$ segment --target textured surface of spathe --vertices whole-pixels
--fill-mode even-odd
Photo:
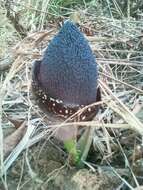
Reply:
[[[75,105],[87,105],[96,101],[97,81],[97,65],[93,54],[88,42],[84,36],[79,30],[78,27],[71,22],[70,21],[66,21],[59,32],[52,40],[48,46],[44,54],[43,58],[41,62],[39,71],[38,75],[38,79],[40,82],[41,88],[51,97],[62,100],[64,104]]]

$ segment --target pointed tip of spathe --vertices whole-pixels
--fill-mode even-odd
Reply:
[[[77,27],[77,23],[76,23],[73,21],[69,19],[67,20],[65,20],[63,26],[72,26]]]
[[[65,43],[65,48],[66,46],[67,45],[72,45],[74,42],[79,41],[79,43],[84,43],[86,41],[86,43],[88,43],[87,42],[82,32],[80,30],[77,24],[76,24],[70,20],[66,20],[58,33],[55,37],[54,39],[53,37],[53,42],[55,42],[55,40],[58,40],[58,42],[64,41],[62,42]],[[86,45],[88,44],[86,44],[84,44]]]
[[[66,20],[61,28],[61,31],[64,31],[62,30],[67,31],[71,31],[75,30],[79,32],[80,32],[79,29],[78,24],[73,22],[74,21],[68,20]]]

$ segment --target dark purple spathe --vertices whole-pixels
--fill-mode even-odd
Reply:
[[[76,25],[69,21],[67,21],[62,27],[59,33],[53,38],[45,52],[43,59],[40,64],[37,75],[38,75],[38,79],[43,90],[48,93],[49,96],[63,101],[64,104],[75,105],[87,105],[96,101],[97,83],[98,74],[97,71],[97,65],[94,57],[90,47],[87,41]]]

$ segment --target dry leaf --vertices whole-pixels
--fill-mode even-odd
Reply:
[[[18,118],[12,118],[8,116],[7,115],[7,119],[13,124],[16,129],[20,128],[22,124],[24,121],[24,119]]]
[[[24,121],[19,127],[18,129],[4,139],[3,146],[3,151],[4,157],[8,155],[18,143],[21,139],[25,133],[26,131],[26,123],[28,122]]]

